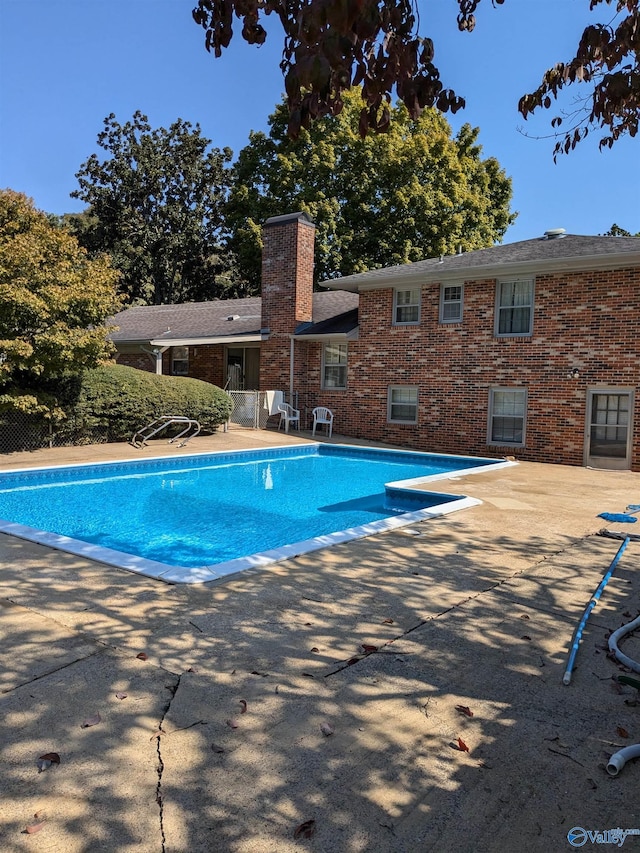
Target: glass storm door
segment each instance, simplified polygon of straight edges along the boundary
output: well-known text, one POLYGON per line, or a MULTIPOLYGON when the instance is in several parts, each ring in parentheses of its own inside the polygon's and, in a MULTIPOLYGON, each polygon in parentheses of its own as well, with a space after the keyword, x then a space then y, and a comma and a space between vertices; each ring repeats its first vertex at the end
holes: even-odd
POLYGON ((632 390, 612 389, 589 390, 587 398, 587 418, 588 424, 585 453, 587 465, 598 468, 619 469, 629 469, 630 465, 633 400, 632 390))

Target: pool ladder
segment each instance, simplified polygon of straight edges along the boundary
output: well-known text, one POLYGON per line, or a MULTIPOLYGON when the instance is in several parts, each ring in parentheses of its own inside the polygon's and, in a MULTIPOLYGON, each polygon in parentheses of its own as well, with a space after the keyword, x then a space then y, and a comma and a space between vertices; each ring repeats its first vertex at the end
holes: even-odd
POLYGON ((180 447, 184 447, 190 439, 199 434, 201 428, 198 421, 182 416, 161 416, 136 432, 133 436, 130 443, 137 448, 141 448, 145 446, 148 440, 154 437, 168 427, 176 424, 185 425, 185 428, 177 435, 169 440, 169 445, 182 439, 178 445, 180 447))

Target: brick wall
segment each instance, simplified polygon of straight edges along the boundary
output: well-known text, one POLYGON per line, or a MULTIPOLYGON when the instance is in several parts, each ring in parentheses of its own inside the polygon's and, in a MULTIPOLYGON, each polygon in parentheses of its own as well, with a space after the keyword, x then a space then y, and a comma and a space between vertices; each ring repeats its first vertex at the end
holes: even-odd
POLYGON ((134 353, 122 353, 120 352, 116 354, 116 363, 148 372, 155 372, 155 364, 148 354, 142 352, 134 353))
POLYGON ((606 386, 636 388, 636 401, 633 470, 640 468, 640 269, 601 272, 543 275, 536 278, 532 337, 499 339, 494 336, 496 280, 465 282, 463 322, 445 325, 438 322, 440 285, 430 284, 422 287, 421 321, 418 326, 392 326, 393 290, 366 291, 360 295, 359 340, 348 345, 348 391, 320 391, 320 344, 308 344, 308 373, 300 388, 307 405, 328 405, 335 412, 335 429, 339 434, 395 443, 416 449, 452 453, 459 452, 494 456, 511 455, 524 460, 583 465, 587 390, 606 386), (526 444, 522 447, 489 445, 487 440, 489 389, 498 386, 528 389, 526 444), (387 391, 390 384, 419 386, 419 412, 417 425, 387 424, 387 391), (579 379, 568 379, 567 372, 577 366, 579 379))
MULTIPOLYGON (((189 346, 189 376, 198 379, 223 387, 226 381, 226 366, 224 345, 202 345, 200 346, 189 346)), ((118 353, 116 361, 120 364, 155 373, 155 362, 150 356, 143 352, 137 353, 118 353)), ((171 375, 172 352, 170 348, 162 354, 162 371, 164 375, 171 375)))

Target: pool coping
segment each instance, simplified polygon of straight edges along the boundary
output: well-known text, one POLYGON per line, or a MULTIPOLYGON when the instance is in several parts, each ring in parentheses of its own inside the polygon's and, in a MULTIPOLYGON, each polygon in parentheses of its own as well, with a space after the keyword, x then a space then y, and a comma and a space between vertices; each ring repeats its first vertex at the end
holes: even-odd
MULTIPOLYGON (((58 534, 40 530, 18 523, 0 519, 0 532, 120 569, 139 574, 170 584, 203 584, 222 580, 251 569, 260 569, 281 561, 339 544, 397 529, 482 504, 481 500, 468 496, 429 491, 423 488, 426 483, 457 479, 462 476, 484 473, 514 466, 519 463, 506 459, 500 459, 495 462, 458 470, 385 483, 384 488, 445 498, 442 503, 332 533, 319 536, 223 562, 192 568, 168 564, 58 534)), ((18 473, 31 473, 62 468, 69 469, 137 464, 129 461, 101 461, 21 468, 18 473)), ((228 450, 219 452, 205 451, 191 454, 149 457, 144 462, 175 460, 183 461, 190 457, 239 455, 249 452, 245 450, 228 450)), ((403 450, 343 444, 329 446, 387 454, 406 454, 425 455, 426 451, 403 450)), ((255 454, 286 449, 276 445, 257 449, 255 454)), ((455 454, 428 453, 429 456, 455 458, 455 454)), ((459 458, 484 460, 488 457, 465 456, 459 458)), ((328 446, 312 441, 307 447, 328 446)), ((287 446, 286 453, 293 449, 287 446)))

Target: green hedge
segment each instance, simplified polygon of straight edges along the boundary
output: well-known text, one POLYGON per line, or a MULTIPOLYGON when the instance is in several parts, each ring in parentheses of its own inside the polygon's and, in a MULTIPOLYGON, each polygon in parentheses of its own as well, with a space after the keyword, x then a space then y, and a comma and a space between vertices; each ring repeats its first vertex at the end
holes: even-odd
POLYGON ((228 419, 232 405, 229 396, 212 384, 191 378, 157 375, 126 366, 113 364, 85 371, 80 378, 80 385, 73 390, 73 400, 61 401, 68 417, 56 426, 57 443, 87 443, 94 440, 109 441, 129 440, 137 430, 162 415, 179 415, 197 420, 204 431, 213 431, 228 419))

